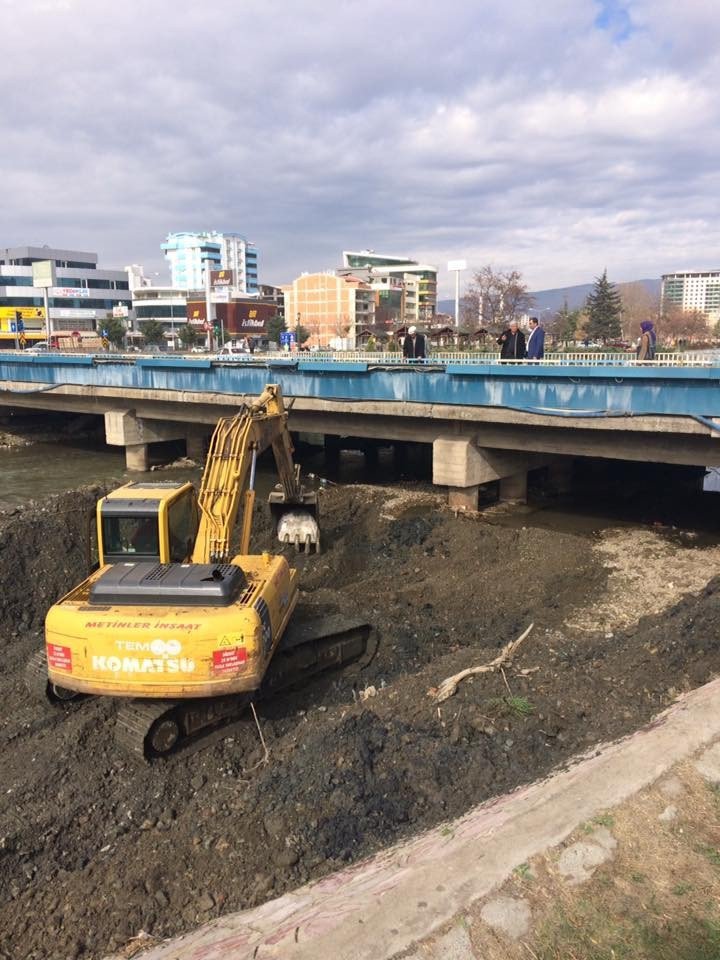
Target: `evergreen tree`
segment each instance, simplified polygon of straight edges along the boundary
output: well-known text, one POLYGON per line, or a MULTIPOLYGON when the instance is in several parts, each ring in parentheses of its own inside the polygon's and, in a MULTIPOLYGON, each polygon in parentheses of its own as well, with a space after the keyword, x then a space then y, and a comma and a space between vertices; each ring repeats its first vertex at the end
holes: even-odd
POLYGON ((580 311, 576 309, 571 311, 568 306, 567 299, 566 299, 561 309, 557 312, 549 325, 549 332, 558 340, 564 342, 575 341, 580 319, 580 311))
POLYGON ((125 322, 121 319, 110 314, 102 324, 103 328, 107 333, 107 338, 113 346, 120 350, 123 347, 126 334, 125 322))
POLYGON ((159 346, 165 342, 164 333, 164 327, 162 323, 153 319, 150 319, 143 322, 140 326, 140 330, 142 333, 146 344, 159 346))
POLYGON ((267 328, 267 337, 270 342, 280 343, 280 334, 287 329, 284 318, 278 314, 268 321, 267 328))
POLYGON ((189 323, 188 323, 181 326, 178 331, 178 335, 184 349, 188 349, 191 348, 197 344, 199 337, 197 330, 189 323))
POLYGON ((613 338, 619 338, 622 333, 621 319, 622 311, 622 299, 617 287, 609 282, 607 278, 607 269, 602 276, 596 279, 593 291, 588 295, 586 302, 586 308, 589 318, 587 330, 587 336, 592 339, 606 341, 613 338))

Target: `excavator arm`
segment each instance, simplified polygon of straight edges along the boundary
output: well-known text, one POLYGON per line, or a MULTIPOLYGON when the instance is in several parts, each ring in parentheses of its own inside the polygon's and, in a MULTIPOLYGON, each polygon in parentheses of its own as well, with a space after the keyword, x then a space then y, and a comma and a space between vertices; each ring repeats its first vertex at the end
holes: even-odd
POLYGON ((257 457, 271 445, 283 491, 270 496, 274 515, 293 511, 301 534, 299 538, 302 545, 319 547, 319 536, 316 519, 316 495, 303 491, 298 470, 292 459, 293 450, 287 422, 288 418, 279 385, 268 385, 258 399, 244 405, 236 416, 219 420, 212 437, 198 497, 200 521, 191 561, 195 563, 227 562, 231 556, 231 538, 241 504, 243 511, 240 553, 248 554, 254 501, 255 469, 257 457))

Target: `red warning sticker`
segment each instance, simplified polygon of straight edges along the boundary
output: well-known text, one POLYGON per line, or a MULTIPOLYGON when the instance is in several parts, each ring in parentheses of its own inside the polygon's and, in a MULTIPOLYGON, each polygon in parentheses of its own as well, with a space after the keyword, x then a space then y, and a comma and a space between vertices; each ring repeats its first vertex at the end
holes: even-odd
POLYGON ((70 647, 53 644, 47 644, 47 657, 49 665, 54 669, 72 672, 72 652, 70 647))
POLYGON ((216 674, 233 673, 242 668, 247 661, 247 651, 245 647, 234 647, 232 648, 213 651, 213 672, 216 674))

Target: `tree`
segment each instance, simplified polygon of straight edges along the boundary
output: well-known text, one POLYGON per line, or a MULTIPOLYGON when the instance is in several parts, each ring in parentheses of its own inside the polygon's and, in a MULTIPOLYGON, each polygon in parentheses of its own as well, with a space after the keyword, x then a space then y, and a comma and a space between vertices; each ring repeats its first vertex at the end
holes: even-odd
POLYGON ((188 323, 180 327, 178 333, 179 338, 184 348, 188 349, 197 344, 199 338, 197 330, 192 324, 188 323))
POLYGON ((622 309, 622 303, 620 294, 615 285, 610 283, 607 278, 607 269, 600 277, 596 279, 594 289, 588 296, 586 302, 586 308, 589 318, 587 330, 587 336, 592 339, 606 341, 613 338, 620 338, 622 331, 621 321, 622 309))
POLYGON ((267 326, 267 337, 269 341, 279 344, 280 340, 280 334, 286 331, 287 329, 284 317, 279 314, 277 314, 269 320, 267 326))
POLYGON ((124 345, 126 334, 126 328, 123 319, 109 314, 103 324, 103 328, 107 334, 107 338, 114 347, 121 349, 124 345))
POLYGON ((659 295, 651 293, 642 283, 634 282, 635 283, 620 284, 618 288, 622 302, 622 335, 626 340, 633 341, 640 335, 640 322, 647 320, 657 320, 660 310, 659 295))
POLYGON ((164 325, 155 319, 150 319, 143 322, 140 329, 146 343, 150 345, 159 345, 165 342, 164 331, 164 325))
POLYGON ((534 299, 530 294, 520 272, 514 270, 502 272, 487 264, 476 272, 463 297, 462 316, 465 329, 472 332, 477 326, 501 329, 521 313, 527 313, 534 303, 534 299))
POLYGON ((558 340, 564 342, 574 341, 576 339, 580 322, 581 316, 580 310, 576 309, 571 311, 568 306, 567 300, 565 300, 563 306, 554 316, 549 325, 549 332, 558 340))
POLYGON ((305 327, 300 324, 298 324, 295 329, 296 336, 298 341, 298 345, 302 345, 310 338, 311 332, 305 327))
POLYGON ((707 340, 711 334, 705 314, 698 310, 691 310, 685 311, 677 304, 665 302, 658 324, 658 333, 666 340, 676 341, 681 340, 700 341, 707 340))

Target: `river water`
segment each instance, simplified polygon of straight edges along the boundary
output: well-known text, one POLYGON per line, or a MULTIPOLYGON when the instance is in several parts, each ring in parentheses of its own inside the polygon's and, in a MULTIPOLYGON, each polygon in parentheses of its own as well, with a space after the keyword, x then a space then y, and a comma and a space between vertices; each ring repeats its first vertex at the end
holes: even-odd
MULTIPOLYGON (((542 489, 533 489, 529 506, 507 509, 490 508, 485 517, 492 522, 515 527, 542 527, 591 536, 609 526, 653 526, 667 530, 692 529, 701 532, 702 543, 720 542, 720 493, 700 493, 696 481, 688 484, 688 473, 659 465, 580 460, 572 495, 561 498, 545 496, 542 489)), ((95 441, 63 438, 56 443, 38 442, 26 447, 0 449, 0 510, 99 481, 112 488, 133 480, 190 480, 199 485, 201 467, 135 473, 125 471, 125 455, 122 447, 109 447, 95 441)), ((427 482, 431 479, 427 460, 411 454, 399 467, 388 449, 381 450, 376 463, 369 465, 360 451, 344 451, 338 463, 328 465, 321 450, 301 446, 295 456, 310 487, 326 477, 328 482, 359 483, 427 482)), ((256 485, 258 496, 265 498, 278 479, 269 452, 259 463, 256 485)), ((180 456, 182 444, 171 455, 180 456)))

